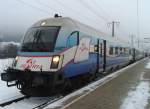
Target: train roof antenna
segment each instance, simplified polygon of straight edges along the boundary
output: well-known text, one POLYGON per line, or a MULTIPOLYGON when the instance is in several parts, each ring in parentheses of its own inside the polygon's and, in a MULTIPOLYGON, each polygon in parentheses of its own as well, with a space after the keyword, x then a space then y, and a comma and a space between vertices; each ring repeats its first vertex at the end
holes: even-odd
POLYGON ((54 15, 55 18, 61 17, 63 17, 57 14, 54 15))

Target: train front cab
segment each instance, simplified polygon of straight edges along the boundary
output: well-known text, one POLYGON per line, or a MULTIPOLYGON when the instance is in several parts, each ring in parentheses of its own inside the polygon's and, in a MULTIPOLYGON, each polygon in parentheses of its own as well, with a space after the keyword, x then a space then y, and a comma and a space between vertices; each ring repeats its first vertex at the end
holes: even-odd
POLYGON ((44 90, 45 92, 49 91, 50 92, 54 90, 56 84, 61 84, 63 81, 63 77, 61 73, 58 71, 61 69, 65 51, 63 52, 55 52, 55 45, 57 41, 59 33, 61 32, 60 27, 60 26, 44 26, 40 27, 33 27, 28 30, 23 40, 20 50, 18 51, 18 55, 15 59, 12 66, 8 68, 5 72, 1 74, 1 80, 6 81, 8 86, 17 86, 17 88, 21 90, 24 94, 31 94, 40 91, 44 94, 44 90), (9 84, 13 81, 14 81, 13 84, 9 84))

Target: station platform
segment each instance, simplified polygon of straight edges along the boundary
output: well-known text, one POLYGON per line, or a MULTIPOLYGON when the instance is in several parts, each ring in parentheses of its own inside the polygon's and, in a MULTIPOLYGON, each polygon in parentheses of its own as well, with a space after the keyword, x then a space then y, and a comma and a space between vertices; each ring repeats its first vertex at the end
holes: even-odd
POLYGON ((150 109, 150 65, 150 60, 149 58, 145 58, 130 68, 129 68, 113 79, 100 86, 93 91, 89 93, 85 96, 78 98, 78 100, 74 100, 73 102, 69 103, 62 107, 60 108, 63 109, 150 109))

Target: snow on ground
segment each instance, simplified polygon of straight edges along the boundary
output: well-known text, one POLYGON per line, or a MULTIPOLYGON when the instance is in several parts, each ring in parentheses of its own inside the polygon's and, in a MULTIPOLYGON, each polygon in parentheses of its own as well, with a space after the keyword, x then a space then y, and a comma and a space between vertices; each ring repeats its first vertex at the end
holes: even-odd
POLYGON ((9 105, 2 108, 3 109, 32 109, 38 106, 39 105, 44 103, 50 100, 49 98, 45 97, 32 97, 28 99, 25 99, 21 101, 15 103, 15 102, 9 105))
POLYGON ((20 46, 20 43, 15 42, 11 41, 9 42, 0 42, 1 47, 5 46, 6 45, 11 44, 15 45, 20 46))
POLYGON ((150 69, 150 60, 145 67, 146 69, 150 69))
POLYGON ((145 109, 148 104, 148 101, 150 97, 149 93, 150 89, 149 84, 150 86, 149 81, 145 81, 143 80, 143 76, 145 72, 142 72, 141 74, 141 78, 140 78, 141 80, 139 84, 138 85, 135 90, 131 90, 128 94, 127 98, 124 99, 126 100, 124 100, 122 105, 121 105, 120 109, 145 109))
POLYGON ((4 70, 8 67, 12 65, 13 59, 11 58, 7 59, 0 59, 0 73, 3 73, 3 69, 4 70))
MULTIPOLYGON (((0 80, 0 103, 3 101, 8 100, 8 97, 10 99, 11 97, 11 99, 17 96, 22 96, 22 94, 20 94, 19 90, 15 87, 7 87, 6 82, 2 81, 1 82, 1 77, 0 80)), ((4 69, 5 69, 12 64, 13 59, 0 59, 0 73, 2 73, 4 69)))
POLYGON ((2 103, 2 102, 10 100, 14 98, 22 97, 22 95, 16 87, 7 87, 7 86, 6 82, 4 82, 0 80, 0 103, 2 103))

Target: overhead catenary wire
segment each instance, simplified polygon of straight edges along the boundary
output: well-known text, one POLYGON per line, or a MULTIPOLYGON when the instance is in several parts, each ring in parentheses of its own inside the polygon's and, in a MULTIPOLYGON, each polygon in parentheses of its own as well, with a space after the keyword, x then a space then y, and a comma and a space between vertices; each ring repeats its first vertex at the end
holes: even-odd
POLYGON ((109 22, 109 20, 103 16, 102 16, 96 11, 94 11, 96 10, 92 8, 88 3, 83 0, 78 0, 81 4, 93 13, 98 17, 104 21, 107 22, 109 22))
POLYGON ((60 1, 58 0, 53 1, 60 5, 64 8, 68 8, 68 11, 71 11, 71 13, 76 13, 78 15, 82 16, 82 17, 87 18, 91 20, 89 17, 82 14, 82 15, 81 14, 79 11, 75 10, 71 7, 67 5, 66 5, 60 1))
MULTIPOLYGON (((89 10, 93 13, 99 18, 100 18, 107 23, 110 21, 112 21, 112 19, 110 19, 111 17, 107 17, 101 16, 101 14, 97 11, 90 6, 92 5, 90 5, 86 2, 84 0, 80 0, 80 3, 83 5, 89 10), (109 18, 109 19, 108 19, 108 18, 109 18)), ((107 16, 109 16, 108 14, 107 16)), ((92 0, 92 2, 93 2, 93 1, 92 0)), ((106 13, 106 12, 105 11, 105 13, 106 13)))
MULTIPOLYGON (((38 10, 47 14, 51 14, 49 12, 36 6, 32 5, 22 0, 15 0, 21 3, 21 4, 29 6, 30 7, 35 9, 38 10)), ((40 4, 47 7, 50 7, 47 5, 41 2, 40 2, 40 4)), ((87 19, 88 18, 89 19, 89 17, 86 16, 84 16, 87 19)), ((73 9, 69 7, 69 9, 74 10, 73 9)), ((63 6, 63 4, 59 2, 63 6)), ((96 12, 96 11, 93 11, 96 12)), ((106 21, 106 18, 105 21, 106 21)), ((92 20, 90 19, 90 20, 92 20)), ((38 1, 39 2, 39 1, 38 1)), ((55 10, 56 11, 56 10, 55 10)), ((82 15, 83 16, 83 15, 82 15)))
MULTIPOLYGON (((55 7, 56 6, 61 5, 59 6, 64 7, 62 8, 64 12, 65 11, 65 12, 68 11, 70 11, 70 13, 73 13, 75 12, 73 9, 65 5, 59 1, 58 0, 56 0, 52 3, 56 3, 55 7), (68 10, 64 10, 66 9, 64 8, 68 8, 68 10)), ((38 4, 48 8, 51 9, 53 8, 51 6, 44 3, 39 0, 35 0, 38 4)), ((53 10, 56 10, 54 11, 58 12, 54 7, 53 10)), ((71 14, 73 15, 75 14, 71 14)), ((78 14, 79 14, 79 13, 78 12, 78 14)), ((85 17, 85 16, 84 15, 84 17, 85 17)))
POLYGON ((23 5, 29 6, 30 7, 36 10, 38 10, 46 14, 51 14, 49 12, 38 7, 30 4, 22 0, 15 0, 18 2, 22 4, 23 5))
POLYGON ((58 12, 59 11, 57 10, 54 8, 53 8, 49 5, 44 3, 39 0, 34 0, 38 5, 48 8, 48 10, 52 10, 56 12, 55 13, 57 12, 57 13, 61 13, 60 12, 64 14, 63 11, 64 10, 62 10, 58 12))
POLYGON ((138 43, 138 49, 140 45, 139 46, 140 41, 139 40, 140 31, 140 27, 139 24, 140 26, 139 21, 139 0, 137 0, 137 31, 138 43))
POLYGON ((91 17, 75 9, 68 5, 65 5, 61 0, 57 0, 53 1, 54 4, 54 2, 62 7, 62 10, 60 11, 56 10, 56 9, 51 6, 47 4, 42 1, 42 2, 39 0, 35 0, 39 5, 40 6, 47 7, 49 10, 47 10, 43 8, 39 7, 35 5, 30 4, 30 3, 23 0, 15 0, 21 3, 23 5, 29 6, 30 7, 34 9, 42 12, 48 15, 50 15, 50 10, 50 9, 54 10, 52 11, 54 15, 54 11, 58 12, 57 13, 61 12, 63 15, 67 12, 65 11, 68 11, 68 15, 70 15, 71 13, 71 15, 76 17, 77 16, 79 17, 77 18, 88 21, 95 22, 95 24, 93 22, 93 26, 94 25, 100 24, 102 19, 103 21, 107 22, 109 22, 107 21, 111 18, 109 17, 110 15, 105 12, 107 11, 103 11, 105 10, 101 8, 100 5, 97 4, 95 0, 94 1, 94 2, 92 1, 93 6, 92 6, 87 2, 84 0, 79 1, 79 4, 86 8, 87 9, 92 12, 92 14, 96 16, 97 17, 91 17), (93 8, 94 5, 100 8, 100 10, 107 14, 107 18, 106 16, 102 16, 98 11, 93 8))
POLYGON ((68 5, 66 6, 63 2, 62 4, 61 0, 56 0, 54 1, 61 5, 65 8, 65 7, 69 9, 71 12, 75 12, 77 15, 78 16, 84 17, 84 19, 82 20, 88 19, 88 21, 93 21, 99 24, 101 22, 100 19, 97 19, 93 17, 87 16, 81 12, 73 8, 68 5))
MULTIPOLYGON (((82 20, 83 21, 87 20, 88 21, 92 21, 97 23, 95 24, 99 24, 101 21, 99 19, 96 19, 92 17, 84 15, 79 11, 78 11, 75 9, 67 5, 66 5, 59 0, 54 0, 56 1, 52 2, 56 4, 55 7, 59 5, 59 9, 60 7, 61 6, 64 12, 67 12, 68 10, 68 15, 71 15, 75 17, 78 16, 78 18, 82 20), (99 22, 97 21, 99 20, 99 22)), ((35 0, 33 1, 37 1, 35 2, 44 7, 46 7, 50 9, 52 8, 50 5, 46 4, 45 3, 40 1, 41 0, 35 0)), ((57 11, 56 9, 55 11, 57 11)))
MULTIPOLYGON (((68 12, 69 10, 71 14, 72 13, 76 13, 76 16, 79 16, 81 18, 82 16, 82 20, 94 21, 95 22, 99 24, 100 22, 97 21, 100 19, 95 20, 95 17, 93 20, 92 17, 87 16, 82 13, 79 11, 73 8, 68 5, 65 5, 65 4, 60 1, 62 0, 56 0, 53 2, 55 2, 60 5, 64 8, 67 8, 68 12)), ((73 14, 73 15, 74 15, 75 14, 73 14)))
MULTIPOLYGON (((63 13, 63 17, 64 15, 68 10, 70 12, 69 13, 68 15, 73 15, 73 16, 75 15, 71 13, 73 13, 73 10, 71 8, 67 7, 63 4, 62 3, 55 0, 56 1, 52 2, 56 4, 55 7, 59 5, 59 6, 64 7, 60 9, 62 9, 62 11, 59 11, 54 8, 53 9, 56 10, 54 11, 58 13, 62 12, 60 13, 64 12, 66 12, 64 13, 63 13), (67 10, 64 9, 67 8, 69 9, 67 10)), ((52 9, 52 8, 51 6, 44 3, 39 0, 35 0, 38 4, 44 7, 46 7, 50 9, 52 9)), ((86 19, 81 19, 84 20, 86 19)))
POLYGON ((111 22, 113 20, 111 15, 110 14, 109 15, 107 11, 106 13, 106 11, 100 4, 100 0, 98 2, 95 0, 93 0, 91 3, 96 6, 101 10, 98 11, 102 11, 107 17, 107 20, 109 18, 111 22))
MULTIPOLYGON (((113 19, 108 13, 108 12, 105 11, 103 7, 102 8, 98 2, 100 2, 100 0, 97 2, 97 0, 94 0, 90 3, 94 3, 92 4, 96 6, 96 4, 98 8, 102 11, 103 11, 103 14, 104 12, 107 17, 107 19, 108 17, 111 22, 113 19)), ((128 36, 128 33, 127 33, 119 28, 117 29, 120 33, 121 32, 126 35, 128 36)), ((109 22, 108 24, 110 24, 109 22)))
MULTIPOLYGON (((100 0, 96 1, 98 0, 94 0, 90 3, 94 3, 92 4, 96 6, 96 4, 98 8, 102 11, 103 11, 103 14, 104 12, 107 17, 107 19, 108 17, 111 22, 113 19, 111 15, 102 7, 101 7, 100 3, 97 2, 102 2, 100 0)), ((128 33, 118 27, 117 31, 118 29, 118 32, 122 33, 127 36, 128 36, 128 33)))
MULTIPOLYGON (((102 11, 103 11, 103 14, 104 12, 107 17, 108 18, 109 18, 111 22, 113 19, 111 15, 109 14, 108 13, 105 9, 104 11, 104 8, 99 5, 101 4, 97 2, 102 2, 100 0, 96 1, 98 0, 94 0, 90 3, 93 3, 96 7, 96 4, 98 8, 102 11)), ((128 36, 128 33, 118 27, 118 29, 117 27, 118 32, 122 33, 127 36, 128 36)), ((108 25, 110 24, 109 22, 108 25)))

